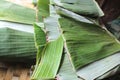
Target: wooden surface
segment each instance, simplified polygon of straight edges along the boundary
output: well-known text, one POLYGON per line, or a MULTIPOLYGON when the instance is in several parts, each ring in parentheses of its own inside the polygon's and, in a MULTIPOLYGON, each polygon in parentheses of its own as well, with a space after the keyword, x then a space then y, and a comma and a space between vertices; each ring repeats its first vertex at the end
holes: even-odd
POLYGON ((0 80, 30 80, 30 67, 26 67, 25 65, 19 64, 12 64, 4 63, 0 63, 0 80))

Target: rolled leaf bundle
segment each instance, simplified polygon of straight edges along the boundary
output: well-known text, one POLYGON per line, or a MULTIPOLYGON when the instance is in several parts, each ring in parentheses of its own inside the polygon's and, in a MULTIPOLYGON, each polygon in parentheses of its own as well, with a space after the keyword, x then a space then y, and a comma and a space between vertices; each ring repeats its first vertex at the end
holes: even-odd
POLYGON ((20 31, 12 29, 6 27, 4 28, 0 28, 0 60, 6 61, 21 62, 31 62, 32 60, 32 63, 35 59, 36 55, 36 49, 34 43, 34 35, 31 33, 20 31))

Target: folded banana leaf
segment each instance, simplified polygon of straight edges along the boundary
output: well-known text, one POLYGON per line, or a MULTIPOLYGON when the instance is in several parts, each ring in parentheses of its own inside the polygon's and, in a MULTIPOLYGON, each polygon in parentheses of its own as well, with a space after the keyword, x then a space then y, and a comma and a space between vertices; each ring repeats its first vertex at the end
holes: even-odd
POLYGON ((41 60, 38 66, 37 65, 37 70, 36 68, 33 74, 32 79, 33 80, 46 80, 55 79, 55 77, 57 73, 60 63, 62 57, 63 45, 63 38, 60 36, 57 40, 49 42, 50 43, 47 43, 43 51, 42 52, 41 60))
POLYGON ((68 54, 63 54, 62 60, 61 63, 60 69, 57 75, 57 79, 60 80, 83 80, 77 77, 79 76, 77 75, 75 70, 74 70, 70 60, 68 54))
POLYGON ((46 44, 46 35, 44 31, 41 26, 43 25, 34 24, 34 32, 35 36, 34 34, 36 49, 37 47, 37 52, 36 63, 37 67, 38 65, 42 55, 44 54, 41 54, 46 44), (39 35, 38 36, 38 34, 39 34, 39 35))
POLYGON ((0 28, 8 27, 9 28, 17 30, 26 32, 31 33, 33 34, 34 32, 33 26, 31 25, 24 24, 20 23, 17 23, 5 21, 0 21, 0 28))
MULTIPOLYGON (((34 80, 40 79, 51 80, 55 79, 55 77, 56 75, 61 61, 63 48, 63 40, 62 36, 59 36, 57 40, 56 37, 54 41, 52 41, 44 43, 44 46, 43 44, 39 42, 38 50, 36 51, 38 51, 37 56, 38 54, 37 58, 37 61, 35 69, 31 78, 32 80, 36 79, 34 80), (51 62, 51 63, 49 62, 50 60, 51 62)), ((35 29, 35 34, 40 36, 35 36, 36 40, 37 40, 36 42, 38 45, 38 41, 44 40, 45 39, 43 35, 43 30, 42 32, 40 28, 36 28, 39 26, 34 27, 37 29, 40 29, 39 32, 36 30, 35 29)))
POLYGON ((52 41, 58 39, 58 38, 60 35, 59 23, 58 20, 59 16, 56 12, 54 7, 52 6, 50 6, 50 14, 51 12, 50 16, 44 19, 45 30, 48 32, 46 34, 48 38, 48 41, 52 41))
POLYGON ((84 67, 78 70, 77 73, 78 76, 81 77, 86 80, 94 80, 95 79, 100 80, 106 78, 104 77, 108 77, 114 74, 115 74, 118 69, 120 65, 119 66, 120 62, 120 53, 117 53, 113 55, 103 59, 95 62, 84 67))
MULTIPOLYGON (((34 24, 32 23, 36 22, 36 11, 33 9, 28 8, 12 3, 5 0, 0 0, 0 20, 9 21, 21 23, 30 24, 34 24)), ((39 17, 38 20, 41 20, 41 17, 39 17)))
POLYGON ((119 80, 120 78, 119 73, 119 69, 120 65, 119 65, 115 67, 101 76, 95 79, 98 80, 109 80, 107 79, 115 80, 119 80))
MULTIPOLYGON (((99 7, 98 6, 95 1, 89 0, 85 1, 81 0, 63 0, 65 1, 61 2, 58 0, 49 0, 51 1, 58 7, 67 9, 73 13, 75 14, 68 13, 66 14, 63 10, 62 15, 58 13, 57 16, 59 15, 58 14, 62 16, 62 18, 58 17, 55 17, 56 15, 56 10, 55 12, 53 11, 52 10, 46 1, 49 1, 47 0, 45 1, 40 1, 46 5, 46 4, 48 5, 44 7, 43 4, 40 3, 38 4, 43 6, 39 7, 41 6, 38 6, 38 8, 41 8, 41 16, 43 17, 43 21, 45 28, 47 40, 46 46, 44 46, 44 50, 43 48, 41 54, 43 55, 39 57, 41 58, 41 59, 38 66, 37 67, 34 71, 32 78, 34 80, 48 80, 55 79, 55 76, 57 76, 57 79, 60 80, 76 80, 80 78, 83 80, 82 77, 77 74, 76 73, 81 69, 89 64, 97 61, 114 54, 115 53, 119 51, 120 51, 120 45, 118 41, 105 30, 99 26, 95 24, 86 18, 83 17, 78 14, 80 14, 89 16, 94 17, 102 16, 103 14, 99 7), (62 55, 61 50, 64 52, 62 49, 63 43, 60 39, 58 35, 58 34, 62 34, 62 36, 64 40, 65 46, 64 44, 65 51, 67 54, 67 56, 62 55), (87 12, 79 8, 84 8, 82 7, 86 7, 88 12, 87 12), (84 6, 79 6, 82 3, 84 3, 84 6), (75 1, 78 1, 78 3, 79 5, 77 5, 75 1), (90 12, 90 8, 92 10, 93 8, 93 11, 90 12), (42 11, 42 9, 46 10, 46 11, 42 11), (58 18, 60 18, 60 19, 58 23, 58 18), (78 12, 77 10, 82 10, 78 12), (44 13, 44 12, 46 12, 45 16, 44 13), (60 63, 60 59, 61 61, 61 66, 60 63), (58 66, 60 69, 58 70, 58 66), (51 10, 49 11, 48 12, 47 10, 51 10), (58 74, 57 75, 57 70, 58 72, 58 74), (83 13, 80 12, 84 11, 83 12, 83 13), (81 3, 79 2, 80 1, 81 1, 81 3), (87 5, 90 4, 89 6, 87 5), (49 15, 47 14, 50 13, 49 15), (60 32, 63 31, 62 33, 60 32), (89 7, 89 11, 88 9, 89 7), (61 46, 60 44, 61 42, 61 46)), ((42 36, 41 32, 39 32, 38 35, 42 36)), ((37 40, 40 41, 40 39, 37 40)), ((119 58, 115 59, 118 60, 118 59, 119 58)), ((98 75, 101 76, 101 75, 102 74, 98 75)))
POLYGON ((34 37, 33 33, 30 33, 16 30, 5 27, 6 28, 0 28, 0 60, 6 61, 19 62, 33 62, 35 61, 36 53, 36 49, 34 45, 34 37))
POLYGON ((44 17, 49 16, 49 8, 50 0, 43 0, 45 1, 41 0, 38 0, 38 11, 39 9, 38 13, 41 14, 39 15, 44 17))
POLYGON ((72 60, 73 64, 74 65, 76 70, 88 64, 101 59, 111 55, 119 51, 120 51, 120 43, 115 39, 116 38, 112 36, 107 33, 106 30, 105 30, 94 24, 92 24, 81 22, 76 21, 70 18, 68 18, 64 17, 66 18, 61 18, 60 20, 61 30, 62 28, 64 38, 66 42, 66 48, 68 52, 68 55, 69 53, 72 60))
POLYGON ((102 11, 95 0, 54 0, 54 4, 58 5, 59 6, 74 12, 78 14, 85 15, 91 17, 98 17, 99 15, 99 17, 104 15, 103 11, 102 11))

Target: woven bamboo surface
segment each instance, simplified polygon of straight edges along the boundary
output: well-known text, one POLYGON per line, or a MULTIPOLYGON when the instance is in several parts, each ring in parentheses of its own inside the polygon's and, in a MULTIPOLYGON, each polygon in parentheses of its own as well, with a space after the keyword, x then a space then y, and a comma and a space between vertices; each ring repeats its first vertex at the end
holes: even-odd
POLYGON ((0 61, 0 80, 30 80, 30 67, 26 67, 25 65, 19 64, 15 64, 1 63, 0 61))

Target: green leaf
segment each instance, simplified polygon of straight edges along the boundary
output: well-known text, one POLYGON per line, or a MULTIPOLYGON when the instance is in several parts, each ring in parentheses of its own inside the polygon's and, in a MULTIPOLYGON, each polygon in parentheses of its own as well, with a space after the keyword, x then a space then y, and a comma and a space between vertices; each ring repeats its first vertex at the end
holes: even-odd
POLYGON ((62 56, 63 63, 62 61, 60 69, 57 75, 58 80, 81 80, 79 79, 78 78, 74 69, 73 68, 72 64, 71 63, 68 55, 67 54, 64 54, 63 58, 62 56))
POLYGON ((59 6, 74 12, 80 14, 80 15, 84 15, 88 16, 93 17, 103 16, 104 14, 100 8, 95 0, 61 0, 61 3, 59 0, 55 0, 54 3, 59 6))
POLYGON ((87 23, 91 23, 92 25, 93 22, 89 20, 85 17, 77 14, 73 12, 63 8, 56 6, 55 7, 55 8, 58 14, 72 18, 76 20, 77 21, 79 21, 87 23))
POLYGON ((29 25, 17 23, 5 21, 0 21, 0 28, 6 27, 17 30, 31 33, 34 33, 34 27, 31 25, 29 25))
POLYGON ((120 53, 119 52, 115 54, 105 58, 97 61, 86 66, 85 66, 82 68, 78 70, 77 71, 77 75, 81 77, 85 80, 96 80, 94 79, 99 80, 103 80, 101 79, 97 79, 100 78, 104 78, 112 75, 115 74, 116 70, 117 71, 116 67, 120 66, 119 63, 120 65, 120 53))
POLYGON ((43 53, 43 55, 40 62, 39 67, 38 65, 37 70, 35 70, 33 74, 34 74, 32 77, 33 80, 42 79, 42 80, 47 79, 54 79, 58 70, 60 63, 62 55, 63 47, 63 38, 61 37, 56 40, 51 42, 50 42, 47 44, 45 49, 43 53))
POLYGON ((47 33, 48 41, 52 41, 58 39, 58 38, 60 35, 61 34, 58 20, 59 16, 55 11, 55 8, 52 6, 50 6, 50 13, 51 13, 49 17, 45 18, 44 21, 45 29, 47 33))
POLYGON ((45 17, 49 16, 50 12, 49 14, 49 8, 50 0, 38 0, 38 5, 37 6, 39 11, 38 12, 41 16, 45 17))
POLYGON ((35 58, 36 54, 35 55, 36 51, 34 44, 34 37, 32 33, 25 32, 12 29, 8 28, 0 28, 0 60, 10 61, 19 62, 31 62, 31 61, 33 62, 35 58))
POLYGON ((46 36, 45 38, 46 35, 42 28, 38 25, 36 24, 34 24, 34 28, 35 40, 37 49, 39 47, 45 46, 46 42, 46 36))
MULTIPOLYGON (((59 38, 60 34, 59 25, 58 20, 59 16, 57 15, 53 6, 50 6, 50 16, 44 19, 44 28, 43 28, 46 32, 47 41, 50 42, 50 44, 52 40, 53 41, 52 44, 54 42, 59 38)), ((42 73, 38 72, 40 73, 36 73, 40 70, 37 69, 41 67, 37 65, 42 63, 41 62, 37 62, 36 67, 32 76, 32 78, 36 78, 34 77, 39 78, 39 76, 35 76, 42 73)), ((46 47, 42 48, 42 51, 39 46, 38 53, 41 54, 42 54, 42 56, 38 56, 39 60, 41 57, 41 61, 44 57, 44 55, 45 55, 49 55, 47 53, 45 54, 45 52, 44 52, 46 49, 46 47)), ((44 36, 39 32, 41 31, 36 31, 38 32, 37 35, 37 36, 41 36, 41 34, 44 38, 46 36, 44 36)), ((53 55, 56 56, 56 55, 59 56, 59 57, 57 61, 58 63, 59 64, 60 64, 60 60, 61 60, 60 58, 59 60, 60 56, 56 54, 53 55)), ((59 70, 57 69, 59 68, 56 68, 60 66, 56 65, 57 67, 56 67, 55 71, 59 70)), ((40 38, 38 38, 39 43, 40 42, 40 38)), ((47 47, 49 43, 46 45, 47 47)), ((49 75, 48 78, 46 77, 48 79, 49 79, 49 75)), ((53 76, 52 79, 54 78, 53 76)), ((61 45, 63 45, 62 43, 61 45)), ((46 64, 48 64, 47 62, 46 64)), ((51 73, 50 71, 49 73, 51 73)), ((49 66, 48 67, 49 69, 49 66)), ((55 77, 55 74, 54 75, 55 77)))
POLYGON ((78 22, 70 18, 62 18, 58 21, 60 21, 61 28, 63 31, 63 35, 66 42, 66 49, 68 53, 69 53, 72 60, 73 64, 75 67, 75 69, 78 69, 88 64, 98 60, 104 58, 113 54, 116 52, 120 51, 120 45, 118 41, 112 36, 111 36, 106 32, 107 31, 103 29, 96 25, 82 22, 78 22))
POLYGON ((34 28, 35 42, 36 46, 38 50, 37 49, 38 53, 37 51, 37 56, 36 61, 37 59, 37 64, 38 64, 42 55, 43 54, 41 54, 46 44, 46 34, 45 33, 39 25, 35 24, 34 23, 34 28))
POLYGON ((47 32, 48 41, 50 41, 58 39, 59 35, 60 37, 60 32, 58 23, 58 19, 57 19, 53 17, 47 17, 49 18, 45 19, 44 24, 45 24, 45 28, 47 32))
MULTIPOLYGON (((36 11, 33 9, 28 8, 15 4, 4 0, 0 0, 0 20, 10 21, 15 22, 29 24, 34 24, 32 23, 36 22, 36 11)), ((41 20, 41 17, 38 18, 41 20)))

